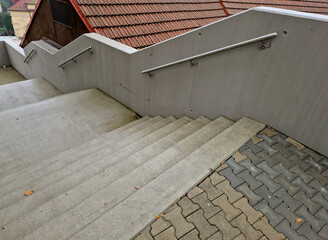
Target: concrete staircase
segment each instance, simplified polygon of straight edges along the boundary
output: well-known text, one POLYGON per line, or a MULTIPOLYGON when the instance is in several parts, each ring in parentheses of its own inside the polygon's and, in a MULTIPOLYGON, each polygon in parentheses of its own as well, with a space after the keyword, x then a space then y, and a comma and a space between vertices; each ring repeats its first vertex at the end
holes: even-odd
POLYGON ((172 116, 165 118, 159 116, 153 117, 147 116, 136 121, 133 113, 97 90, 91 89, 20 106, 0 112, 0 125, 8 127, 0 129, 0 234, 0 239, 131 239, 159 214, 167 208, 230 156, 251 138, 264 128, 263 124, 244 117, 235 123, 223 116, 213 121, 201 116, 194 120, 188 117, 177 119, 172 116), (30 189, 34 193, 28 197, 23 194, 30 189))

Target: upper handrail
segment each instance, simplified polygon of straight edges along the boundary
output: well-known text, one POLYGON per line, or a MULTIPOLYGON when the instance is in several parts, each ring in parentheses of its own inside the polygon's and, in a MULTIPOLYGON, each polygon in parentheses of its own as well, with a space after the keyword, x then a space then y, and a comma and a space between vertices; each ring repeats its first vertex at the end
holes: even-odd
POLYGON ((275 32, 254 38, 244 41, 234 44, 224 47, 213 50, 190 57, 185 58, 175 61, 165 64, 155 67, 147 69, 142 71, 142 74, 149 73, 153 71, 161 69, 175 65, 181 63, 194 60, 200 58, 214 54, 232 49, 250 44, 256 42, 265 40, 277 37, 277 34, 278 33, 275 32))
POLYGON ((29 63, 28 62, 37 51, 35 50, 37 49, 33 49, 27 56, 24 60, 25 63, 29 63))
POLYGON ((72 61, 76 62, 75 58, 79 56, 88 51, 89 51, 90 55, 91 54, 93 53, 92 48, 90 45, 89 47, 81 51, 70 58, 59 65, 57 66, 59 67, 63 69, 64 69, 64 64, 65 66, 68 62, 72 61))

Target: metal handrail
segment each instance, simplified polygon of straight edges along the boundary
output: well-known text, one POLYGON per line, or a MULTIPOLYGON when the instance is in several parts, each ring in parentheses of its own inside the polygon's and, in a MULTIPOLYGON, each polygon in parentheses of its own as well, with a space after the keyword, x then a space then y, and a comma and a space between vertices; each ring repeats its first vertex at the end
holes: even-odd
POLYGON ((89 47, 81 51, 75 55, 70 58, 59 65, 57 66, 63 69, 65 68, 63 66, 67 64, 68 62, 72 61, 76 62, 75 58, 79 56, 88 51, 89 51, 90 55, 91 54, 93 53, 92 48, 90 45, 89 47))
POLYGON ((277 34, 278 33, 275 32, 254 38, 241 42, 224 47, 213 50, 200 54, 185 58, 155 67, 147 69, 142 71, 143 74, 152 72, 153 71, 161 69, 175 65, 181 63, 194 60, 200 58, 214 54, 232 49, 250 44, 256 42, 265 40, 277 37, 277 34))
POLYGON ((35 50, 37 49, 33 49, 27 56, 24 60, 25 63, 29 63, 28 62, 37 51, 35 50))

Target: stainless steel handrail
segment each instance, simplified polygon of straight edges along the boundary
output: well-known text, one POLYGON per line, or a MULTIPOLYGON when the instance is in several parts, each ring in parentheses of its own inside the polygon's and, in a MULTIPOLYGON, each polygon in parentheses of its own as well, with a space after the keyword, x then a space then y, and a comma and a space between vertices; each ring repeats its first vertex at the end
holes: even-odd
POLYGON ((70 58, 59 65, 57 66, 60 67, 63 69, 64 69, 64 64, 65 66, 68 62, 72 61, 76 62, 75 58, 79 56, 88 51, 89 51, 90 55, 91 54, 93 53, 92 48, 90 45, 89 47, 81 51, 75 55, 70 58))
POLYGON ((155 67, 147 69, 142 71, 143 74, 152 72, 153 71, 161 69, 175 65, 181 63, 194 60, 197 59, 214 54, 232 49, 250 44, 256 42, 265 40, 277 37, 277 33, 275 32, 273 33, 268 34, 258 37, 254 38, 241 42, 224 47, 209 51, 201 54, 195 55, 191 57, 185 58, 155 67))
POLYGON ((29 63, 28 62, 37 51, 35 50, 37 49, 33 49, 27 56, 24 60, 25 63, 29 63))

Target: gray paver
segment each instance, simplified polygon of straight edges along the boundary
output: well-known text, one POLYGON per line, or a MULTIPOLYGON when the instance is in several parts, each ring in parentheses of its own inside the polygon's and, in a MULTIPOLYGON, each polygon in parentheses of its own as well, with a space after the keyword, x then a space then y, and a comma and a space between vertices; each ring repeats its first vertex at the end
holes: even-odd
POLYGON ((300 188, 291 183, 287 181, 283 175, 279 175, 281 176, 276 177, 274 180, 285 189, 287 190, 288 194, 292 196, 300 190, 300 188))
POLYGON ((249 159, 247 159, 245 160, 241 162, 240 161, 240 165, 241 165, 249 171, 253 177, 254 177, 262 173, 263 171, 262 169, 258 168, 253 164, 251 162, 249 159))
POLYGON ((309 210, 312 214, 315 214, 321 207, 321 205, 317 203, 316 203, 306 196, 304 192, 302 191, 298 191, 293 197, 293 198, 298 200, 302 202, 309 210))
POLYGON ((212 200, 223 194, 222 190, 216 188, 211 182, 209 178, 207 178, 198 186, 205 190, 210 201, 211 200, 212 200))
POLYGON ((179 239, 182 240, 199 240, 200 238, 199 239, 199 234, 197 230, 196 229, 192 230, 192 231, 188 233, 184 236, 181 238, 179 239))
POLYGON ((317 191, 317 190, 304 183, 302 179, 299 177, 295 179, 292 181, 292 185, 293 184, 297 186, 303 190, 306 194, 307 196, 311 198, 317 191))
POLYGON ((319 162, 323 157, 323 156, 314 151, 310 149, 305 147, 306 148, 304 148, 300 151, 304 152, 309 155, 315 159, 315 161, 319 162))
POLYGON ((325 171, 323 170, 325 169, 324 165, 321 164, 321 162, 319 163, 315 161, 312 157, 309 157, 307 158, 303 161, 309 164, 313 167, 319 172, 325 171))
POLYGON ((283 175, 284 175, 287 180, 288 181, 290 182, 291 181, 297 177, 297 175, 291 172, 287 169, 286 169, 282 163, 277 164, 276 166, 272 167, 279 172, 283 175))
POLYGON ((274 156, 273 158, 275 158, 279 160, 285 167, 285 168, 289 169, 297 164, 298 164, 298 157, 297 159, 296 155, 293 155, 288 158, 286 158, 283 154, 279 152, 279 153, 274 156), (296 157, 293 157, 294 156, 296 157))
POLYGON ((223 237, 224 240, 228 240, 232 239, 241 233, 239 229, 234 227, 226 220, 225 215, 223 212, 221 212, 215 215, 211 218, 209 220, 210 223, 215 225, 220 231, 222 233, 223 237))
MULTIPOLYGON (((306 236, 308 239, 313 240, 311 239, 319 240, 323 240, 323 238, 322 238, 315 232, 314 232, 308 223, 305 223, 296 231, 302 235, 306 236)), ((326 235, 325 237, 327 237, 326 235)))
POLYGON ((151 234, 150 233, 150 226, 149 226, 144 230, 142 231, 140 235, 135 238, 135 240, 153 240, 153 238, 151 234))
POLYGON ((170 222, 173 226, 175 230, 175 235, 179 238, 181 237, 193 229, 195 229, 194 228, 193 224, 187 222, 185 218, 182 216, 180 207, 177 207, 163 216, 165 220, 170 221, 170 222))
POLYGON ((214 226, 209 223, 205 218, 201 209, 199 209, 194 213, 187 217, 187 221, 191 222, 195 225, 199 232, 199 237, 202 239, 206 239, 208 238, 216 232, 219 230, 214 226))
POLYGON ((277 207, 282 201, 282 200, 276 197, 268 190, 267 186, 264 185, 262 186, 256 190, 255 191, 256 194, 261 196, 268 202, 270 207, 273 208, 277 207))
POLYGON ((276 213, 273 209, 269 207, 268 203, 266 201, 262 201, 253 207, 255 208, 255 209, 262 212, 268 219, 270 223, 273 227, 277 226, 284 218, 280 214, 276 213))
POLYGON ((311 165, 310 164, 305 162, 305 161, 300 160, 297 155, 294 154, 287 159, 293 162, 295 162, 295 164, 297 164, 305 171, 311 167, 311 165))
POLYGON ((300 158, 302 160, 303 160, 307 157, 309 156, 309 155, 296 148, 296 147, 292 145, 292 146, 289 147, 288 150, 293 153, 297 155, 299 159, 300 158))
POLYGON ((277 240, 281 239, 285 239, 285 236, 281 233, 277 232, 277 230, 272 227, 269 223, 267 218, 265 217, 263 217, 260 219, 255 223, 253 225, 254 228, 261 231, 266 236, 270 239, 277 239, 277 240))
POLYGON ((272 146, 272 147, 277 150, 286 158, 291 157, 289 156, 293 155, 293 152, 290 151, 284 147, 281 143, 278 143, 272 146))
POLYGON ((271 178, 269 178, 268 174, 264 173, 261 174, 256 177, 256 179, 262 182, 268 187, 269 191, 273 193, 274 192, 278 190, 278 189, 282 187, 280 185, 275 183, 271 178))
POLYGON ((322 186, 320 182, 316 179, 315 179, 309 183, 309 186, 315 189, 321 193, 327 200, 328 198, 328 189, 324 186, 322 186))
POLYGON ((283 233, 287 238, 293 240, 291 239, 300 240, 307 240, 306 238, 302 236, 298 233, 292 228, 291 229, 290 225, 286 219, 282 221, 276 228, 278 231, 283 233))
MULTIPOLYGON (((245 168, 235 161, 233 157, 230 157, 225 163, 232 169, 233 173, 237 174, 243 171, 244 169, 245 171, 245 168)), ((244 161, 246 161, 245 159, 244 161)))
POLYGON ((184 197, 177 203, 182 209, 182 215, 185 217, 189 215, 199 209, 199 206, 196 204, 192 203, 192 202, 189 198, 185 196, 186 197, 184 197))
MULTIPOLYGON (((249 150, 256 154, 264 149, 259 146, 253 143, 251 139, 250 141, 247 142, 246 145, 247 146, 252 150, 249 150)), ((242 149, 241 151, 243 151, 242 149)))
POLYGON ((308 183, 314 179, 314 177, 313 176, 306 173, 298 166, 300 165, 295 165, 295 166, 289 169, 289 171, 294 173, 300 177, 301 177, 304 182, 307 183, 308 183))
POLYGON ((286 141, 285 138, 287 138, 281 135, 283 134, 276 134, 278 135, 271 137, 274 139, 278 142, 283 146, 286 148, 290 146, 291 144, 291 143, 286 141))
POLYGON ((274 178, 278 176, 279 174, 280 176, 280 172, 276 171, 276 170, 269 166, 267 162, 264 161, 257 165, 257 167, 258 167, 265 171, 269 176, 269 177, 273 179, 274 178))
POLYGON ((222 240, 223 238, 223 236, 221 232, 216 232, 215 234, 211 236, 208 240, 222 240))
POLYGON ((296 222, 296 219, 300 217, 295 214, 294 214, 290 208, 288 208, 288 205, 284 203, 283 203, 276 208, 275 207, 275 212, 276 212, 280 214, 286 219, 287 219, 290 224, 292 228, 296 230, 297 229, 304 223, 302 222, 296 222))
POLYGON ((326 209, 328 209, 328 202, 323 196, 321 193, 317 193, 311 200, 312 200, 318 203, 326 209))
POLYGON ((285 189, 282 188, 280 189, 273 194, 275 195, 280 198, 280 199, 284 201, 284 203, 288 205, 288 209, 289 207, 293 212, 303 204, 301 202, 296 200, 289 195, 285 189))
POLYGON ((198 195, 202 193, 203 192, 205 191, 203 189, 198 187, 197 185, 196 187, 195 187, 191 190, 189 191, 187 195, 189 198, 193 198, 198 195))
POLYGON ((158 234, 171 226, 170 222, 166 221, 162 218, 159 218, 158 220, 154 222, 151 226, 151 232, 152 236, 156 236, 158 234))
MULTIPOLYGON (((256 154, 249 149, 246 150, 241 152, 242 154, 246 156, 250 159, 252 163, 256 165, 262 162, 265 159, 260 158, 261 156, 261 154, 256 155, 256 154)), ((261 149, 260 153, 263 153, 267 155, 263 149, 261 148, 259 149, 261 149)))
POLYGON ((320 230, 325 224, 324 222, 318 219, 311 214, 304 205, 303 205, 295 211, 295 215, 296 214, 301 217, 301 218, 306 220, 311 226, 311 227, 315 232, 319 232, 320 230))
POLYGON ((320 181, 321 184, 325 186, 326 185, 328 184, 328 177, 324 176, 325 175, 318 173, 313 167, 309 169, 306 172, 311 175, 315 177, 318 181, 320 181))
POLYGON ((327 239, 328 233, 328 225, 325 225, 323 228, 318 234, 320 236, 327 239))
POLYGON ((218 207, 213 205, 209 200, 207 197, 206 193, 203 193, 199 195, 192 199, 192 203, 193 202, 199 205, 204 212, 204 215, 206 219, 210 218, 211 217, 217 213, 221 211, 218 207))
POLYGON ((238 216, 238 217, 231 221, 231 225, 235 226, 236 227, 240 230, 241 230, 242 234, 245 235, 246 239, 258 239, 264 235, 261 232, 254 229, 253 226, 252 227, 248 221, 247 223, 246 216, 243 214, 242 214, 238 216))
POLYGON ((242 193, 247 197, 250 204, 254 206, 256 204, 260 202, 263 198, 260 196, 255 194, 249 187, 247 183, 244 183, 236 188, 236 190, 242 193))
POLYGON ((248 171, 246 171, 246 170, 238 174, 238 178, 239 177, 245 181, 250 187, 250 189, 254 190, 258 188, 262 185, 263 185, 263 183, 259 181, 258 181, 252 176, 251 175, 248 171))
POLYGON ((273 147, 269 146, 267 142, 262 142, 258 144, 260 146, 271 156, 279 152, 277 151, 279 150, 274 149, 273 147))
POLYGON ((227 220, 230 221, 240 214, 241 214, 241 211, 233 206, 228 200, 226 195, 222 195, 213 201, 213 204, 220 207, 220 208, 225 214, 227 220))
POLYGON ((220 183, 226 179, 226 178, 222 176, 216 172, 215 172, 210 176, 211 182, 213 185, 216 185, 220 183))
POLYGON ((233 173, 231 168, 227 168, 225 169, 220 171, 219 174, 220 174, 227 178, 229 181, 232 187, 234 187, 234 188, 240 185, 244 182, 244 180, 240 178, 233 173))
POLYGON ((248 222, 252 224, 255 223, 258 219, 262 217, 263 215, 260 211, 256 211, 248 202, 247 198, 243 197, 233 204, 236 208, 238 208, 246 215, 248 222))
POLYGON ((243 195, 232 188, 228 180, 226 180, 221 183, 215 186, 217 187, 217 188, 222 190, 228 197, 229 202, 232 203, 233 203, 239 199, 243 197, 243 195))
POLYGON ((277 143, 277 140, 275 138, 271 138, 266 135, 267 134, 261 133, 257 135, 259 136, 258 137, 262 138, 269 146, 275 145, 273 144, 277 143))
POLYGON ((328 224, 328 213, 326 209, 325 208, 321 208, 315 215, 315 217, 323 221, 327 224, 328 224))
MULTIPOLYGON (((274 158, 267 153, 266 151, 261 151, 263 152, 258 153, 258 156, 265 160, 269 166, 273 167, 274 166, 282 162, 279 159, 275 158, 274 158)), ((254 164, 256 164, 255 162, 254 164)))
POLYGON ((155 240, 172 240, 177 239, 175 235, 174 234, 174 229, 175 228, 171 227, 167 229, 155 237, 155 240))

